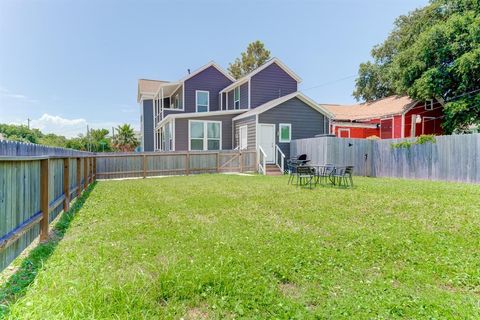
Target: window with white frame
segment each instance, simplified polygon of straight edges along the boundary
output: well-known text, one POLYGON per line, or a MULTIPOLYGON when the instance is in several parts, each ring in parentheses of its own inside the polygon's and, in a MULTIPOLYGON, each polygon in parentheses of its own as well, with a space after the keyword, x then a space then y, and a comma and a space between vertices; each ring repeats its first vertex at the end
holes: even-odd
POLYGON ((209 110, 209 91, 196 90, 196 111, 199 112, 208 112, 209 110))
POLYGON ((282 143, 289 143, 291 140, 291 124, 281 123, 279 125, 279 142, 282 143))
POLYGON ((180 98, 178 93, 174 95, 173 100, 172 108, 175 109, 180 109, 180 98))
POLYGON ((221 150, 221 122, 217 121, 205 121, 189 120, 189 150, 221 150))
POLYGON ((433 104, 434 104, 432 99, 428 100, 425 103, 425 110, 433 110, 433 104))
POLYGON ((234 90, 233 95, 234 105, 234 109, 240 109, 240 87, 236 87, 234 90))
POLYGON ((239 148, 240 150, 247 149, 248 145, 248 128, 245 124, 245 126, 241 126, 239 129, 239 148))

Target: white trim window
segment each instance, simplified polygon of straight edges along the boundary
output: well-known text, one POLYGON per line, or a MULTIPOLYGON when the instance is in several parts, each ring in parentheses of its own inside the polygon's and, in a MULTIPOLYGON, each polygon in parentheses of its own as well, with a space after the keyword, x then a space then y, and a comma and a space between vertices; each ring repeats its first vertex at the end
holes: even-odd
POLYGON ((233 94, 233 99, 234 109, 240 109, 240 86, 239 86, 235 88, 234 87, 233 94))
POLYGON ((198 151, 217 150, 221 150, 222 146, 221 144, 222 130, 221 121, 209 121, 189 120, 189 150, 191 151, 195 150, 198 151))
POLYGON ((196 91, 196 112, 208 112, 209 110, 209 91, 197 90, 196 91))
POLYGON ((433 99, 430 99, 426 101, 425 104, 425 110, 433 110, 433 99))
POLYGON ((239 131, 239 149, 242 150, 247 149, 248 145, 248 126, 246 125, 242 126, 240 126, 239 131))
POLYGON ((180 109, 180 100, 179 93, 178 93, 174 95, 172 107, 174 109, 180 109))
POLYGON ((291 124, 287 123, 280 123, 279 126, 279 142, 282 143, 289 143, 291 140, 291 124))

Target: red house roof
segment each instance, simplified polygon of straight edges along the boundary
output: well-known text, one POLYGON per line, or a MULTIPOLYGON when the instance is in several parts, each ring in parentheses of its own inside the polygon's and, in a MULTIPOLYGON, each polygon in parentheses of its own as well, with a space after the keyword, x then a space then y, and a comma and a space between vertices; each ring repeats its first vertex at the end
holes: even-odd
POLYGON ((417 102, 406 96, 391 96, 385 98, 365 103, 353 105, 323 104, 319 104, 334 115, 334 120, 345 120, 349 121, 358 120, 363 120, 379 118, 390 115, 399 114, 404 112, 417 102))

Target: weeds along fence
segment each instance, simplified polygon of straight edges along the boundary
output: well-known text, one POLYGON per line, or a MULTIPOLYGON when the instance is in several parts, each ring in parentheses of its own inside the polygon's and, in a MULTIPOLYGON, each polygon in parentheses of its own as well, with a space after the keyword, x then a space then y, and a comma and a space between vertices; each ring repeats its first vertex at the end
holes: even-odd
POLYGON ((0 271, 7 266, 28 246, 39 236, 42 241, 47 239, 50 223, 57 217, 60 212, 68 210, 71 201, 80 195, 95 179, 95 165, 93 154, 79 151, 6 141, 0 141, 0 271))
POLYGON ((330 163, 341 165, 355 165, 355 174, 364 176, 381 177, 390 177, 439 180, 475 183, 480 183, 480 134, 464 135, 437 136, 434 143, 414 144, 404 148, 395 148, 391 145, 404 141, 415 141, 415 139, 391 139, 381 140, 351 139, 331 137, 324 137, 295 140, 291 142, 291 154, 296 155, 306 153, 313 163, 323 164, 330 163))
POLYGON ((116 153, 96 154, 96 173, 99 179, 129 178, 136 177, 146 177, 170 175, 185 175, 203 173, 244 172, 248 172, 255 171, 257 162, 255 150, 224 150, 212 152, 208 151, 202 152, 162 152, 140 153, 132 153, 120 154, 116 153))

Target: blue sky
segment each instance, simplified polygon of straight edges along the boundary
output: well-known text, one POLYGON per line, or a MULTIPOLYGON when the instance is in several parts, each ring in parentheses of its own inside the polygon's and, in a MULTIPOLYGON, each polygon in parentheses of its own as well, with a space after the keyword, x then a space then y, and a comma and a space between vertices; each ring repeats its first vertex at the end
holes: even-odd
POLYGON ((381 42, 388 34, 396 17, 427 4, 427 0, 375 0, 261 1, 106 1, 46 1, 0 0, 0 123, 25 123, 30 117, 33 126, 49 132, 73 136, 86 131, 86 125, 110 128, 121 123, 130 123, 139 128, 139 108, 136 102, 137 78, 176 80, 184 76, 188 68, 193 70, 212 60, 226 68, 250 42, 258 39, 264 42, 268 49, 302 77, 301 90, 318 102, 343 103, 353 102, 354 76, 357 72, 359 63, 368 60, 371 47, 381 42))

